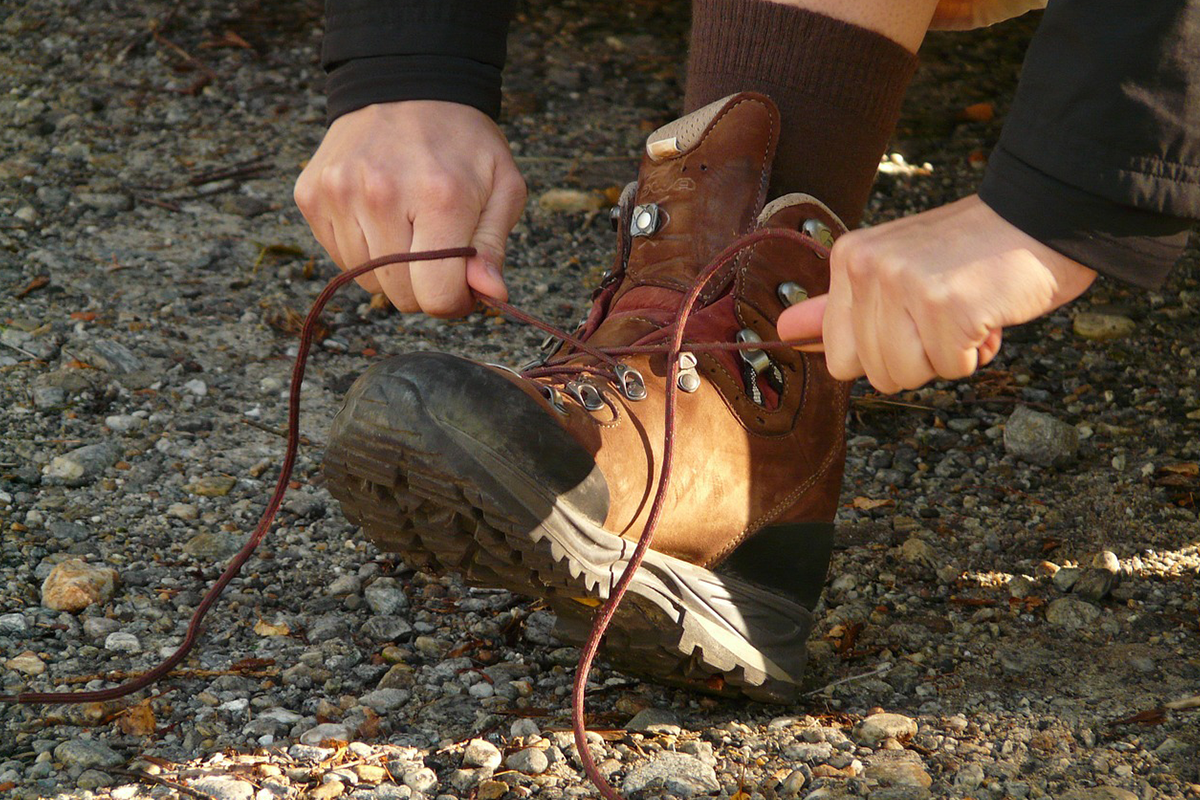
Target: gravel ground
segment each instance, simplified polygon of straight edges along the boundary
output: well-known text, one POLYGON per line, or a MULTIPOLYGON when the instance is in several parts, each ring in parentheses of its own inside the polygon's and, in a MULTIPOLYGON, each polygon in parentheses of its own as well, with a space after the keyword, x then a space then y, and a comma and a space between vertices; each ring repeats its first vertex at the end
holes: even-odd
MULTIPOLYGON (((814 641, 809 695, 785 708, 706 698, 637 682, 601 667, 592 676, 593 746, 602 768, 626 794, 758 798, 1123 798, 1200 797, 1200 710, 1183 707, 1200 692, 1198 571, 1200 270, 1193 250, 1162 292, 1145 295, 1104 281, 1077 305, 1008 334, 1002 355, 978 377, 886 399, 856 392, 838 550, 814 641)), ((102 687, 173 650, 201 593, 251 529, 277 473, 296 320, 333 272, 290 202, 290 184, 322 134, 319 2, 7 2, 0 3, 0 126, 0 531, 0 688, 102 687)), ((143 696, 112 705, 0 708, 0 790, 14 797, 368 798, 590 796, 569 737, 565 702, 577 652, 550 639, 551 615, 517 597, 419 573, 365 543, 321 488, 320 449, 341 394, 374 357, 409 349, 442 349, 519 364, 542 337, 491 316, 450 323, 385 314, 350 292, 336 302, 303 390, 305 446, 277 529, 227 592, 187 666, 143 696)), ((607 258, 609 233, 599 197, 632 177, 643 136, 678 110, 686 4, 647 0, 610 6, 530 0, 514 28, 504 123, 529 182, 532 203, 510 246, 513 295, 523 307, 563 324, 576 319, 607 258)), ((901 155, 880 178, 868 218, 877 222, 970 193, 1004 116, 1033 19, 978 33, 933 36, 893 147, 901 155)))

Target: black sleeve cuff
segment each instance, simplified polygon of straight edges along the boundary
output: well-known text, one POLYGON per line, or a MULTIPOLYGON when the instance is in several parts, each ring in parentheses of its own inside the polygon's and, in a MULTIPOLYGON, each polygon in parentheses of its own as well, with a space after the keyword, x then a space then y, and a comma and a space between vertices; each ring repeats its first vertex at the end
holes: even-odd
POLYGON ((1054 250, 1103 274, 1145 289, 1157 289, 1162 285, 1186 246, 1190 224, 1189 220, 1120 204, 1069 185, 1031 166, 1008 151, 1002 145, 993 150, 979 193, 980 198, 1005 220, 1054 250))
POLYGON ((501 71, 499 67, 462 57, 434 55, 394 55, 353 59, 333 69, 327 79, 327 118, 330 123, 341 115, 375 103, 409 100, 440 100, 454 102, 474 107, 495 119, 499 116, 501 104, 501 71))

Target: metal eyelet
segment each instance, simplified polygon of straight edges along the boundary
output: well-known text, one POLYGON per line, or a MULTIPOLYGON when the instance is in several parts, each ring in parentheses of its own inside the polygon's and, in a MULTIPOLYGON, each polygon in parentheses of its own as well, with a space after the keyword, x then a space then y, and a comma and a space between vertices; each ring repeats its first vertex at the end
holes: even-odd
POLYGON ((544 384, 537 384, 539 389, 543 394, 553 408, 559 413, 565 415, 567 414, 567 410, 563 401, 564 399, 562 393, 555 387, 544 384))
POLYGON ((832 248, 834 241, 834 237, 831 229, 819 219, 807 219, 802 226, 802 231, 824 247, 828 248, 832 248))
POLYGON ((635 237, 647 237, 653 235, 659 228, 662 222, 660 207, 656 204, 650 203, 635 206, 632 211, 630 223, 630 236, 635 237))
POLYGON ((619 230, 622 212, 622 208, 618 205, 611 208, 609 212, 609 218, 612 229, 614 232, 619 230))
POLYGON ((689 393, 694 393, 700 388, 701 382, 699 374, 696 368, 698 363, 696 357, 693 353, 685 351, 679 354, 679 370, 677 378, 677 384, 680 390, 689 393))
POLYGON ((603 408, 605 404, 598 388, 590 383, 583 381, 571 381, 566 384, 566 389, 585 410, 592 411, 597 411, 603 408))
POLYGON ((786 308, 797 304, 807 299, 809 295, 807 291, 797 283, 789 281, 781 284, 777 288, 777 295, 781 302, 786 308))
POLYGON ((618 387, 626 398, 633 401, 639 401, 648 397, 643 376, 635 369, 622 364, 617 364, 614 368, 618 383, 618 387))
MULTIPOLYGON (((739 350, 742 360, 761 373, 771 365, 770 359, 765 350, 759 349, 739 350)), ((753 329, 745 328, 737 333, 737 342, 762 342, 761 338, 753 329)))

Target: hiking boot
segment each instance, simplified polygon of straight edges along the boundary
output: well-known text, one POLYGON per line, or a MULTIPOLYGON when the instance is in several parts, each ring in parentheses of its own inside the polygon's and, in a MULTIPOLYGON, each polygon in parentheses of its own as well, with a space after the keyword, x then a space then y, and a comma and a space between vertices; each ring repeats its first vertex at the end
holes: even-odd
MULTIPOLYGON (((545 600, 559 618, 555 633, 570 643, 585 640, 593 612, 619 577, 644 528, 661 470, 667 357, 661 352, 620 355, 617 368, 563 343, 526 375, 445 354, 415 353, 388 358, 368 369, 353 385, 334 424, 324 462, 329 486, 345 512, 382 550, 398 552, 414 567, 459 571, 471 585, 499 587, 545 600)), ((699 350, 680 354, 672 475, 652 544, 608 630, 603 653, 615 667, 660 681, 769 701, 794 697, 806 659, 805 645, 829 561, 843 464, 848 385, 830 378, 822 356, 786 348, 742 351, 699 350)), ((779 126, 778 113, 767 97, 748 93, 725 98, 652 133, 637 182, 627 187, 614 214, 619 241, 614 266, 593 297, 592 311, 573 337, 600 350, 665 342, 685 294, 717 253, 756 228, 785 228, 806 233, 827 247, 845 228, 817 199, 795 193, 763 205, 779 126)), ((775 322, 785 306, 828 290, 828 264, 814 249, 794 240, 768 239, 750 246, 707 282, 685 327, 684 343, 776 340, 775 322)))

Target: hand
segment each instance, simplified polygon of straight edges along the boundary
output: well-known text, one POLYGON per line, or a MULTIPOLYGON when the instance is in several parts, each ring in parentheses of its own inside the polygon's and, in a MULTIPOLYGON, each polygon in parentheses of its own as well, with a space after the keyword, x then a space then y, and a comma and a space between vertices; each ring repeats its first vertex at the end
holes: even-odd
POLYGON ((501 273, 507 236, 522 214, 527 192, 502 133, 490 118, 470 106, 438 101, 406 101, 368 106, 337 118, 295 185, 294 197, 316 238, 344 271, 383 255, 472 245, 479 251, 477 257, 385 266, 357 280, 369 292, 384 292, 397 309, 447 317, 465 315, 475 306, 469 289, 504 299, 508 297, 501 273))
POLYGON ((830 373, 840 381, 864 376, 883 394, 916 388, 935 378, 964 378, 992 360, 999 350, 1003 327, 1027 322, 1050 312, 1082 294, 1095 279, 1097 273, 1038 242, 1000 217, 975 195, 937 209, 841 236, 832 249, 830 292, 785 309, 777 326, 782 339, 823 337, 823 344, 801 349, 824 349, 830 373))

